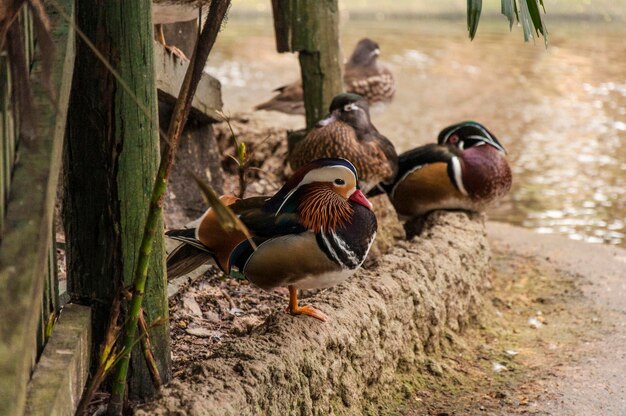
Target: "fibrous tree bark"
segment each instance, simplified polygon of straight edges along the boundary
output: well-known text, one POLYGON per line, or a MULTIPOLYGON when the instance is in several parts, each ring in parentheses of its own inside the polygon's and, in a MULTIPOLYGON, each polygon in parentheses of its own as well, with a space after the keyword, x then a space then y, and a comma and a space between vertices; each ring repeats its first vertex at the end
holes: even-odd
MULTIPOLYGON (((121 81, 98 59, 84 41, 78 39, 68 121, 67 140, 64 158, 64 221, 67 239, 68 290, 74 301, 93 307, 94 358, 98 356, 97 349, 105 332, 111 303, 118 290, 132 283, 136 262, 159 160, 157 103, 154 73, 153 38, 150 0, 139 0, 115 2, 100 0, 76 0, 76 23, 121 77, 121 81), (121 87, 123 81, 131 89, 130 93, 121 87)), ((149 282, 146 288, 144 306, 148 321, 168 315, 164 261, 163 237, 160 233, 155 239, 149 267, 149 282)), ((170 375, 169 327, 165 318, 165 324, 151 328, 150 335, 160 374, 166 382, 170 375)), ((153 392, 152 383, 140 349, 135 349, 131 363, 130 392, 132 397, 149 397, 153 392)))

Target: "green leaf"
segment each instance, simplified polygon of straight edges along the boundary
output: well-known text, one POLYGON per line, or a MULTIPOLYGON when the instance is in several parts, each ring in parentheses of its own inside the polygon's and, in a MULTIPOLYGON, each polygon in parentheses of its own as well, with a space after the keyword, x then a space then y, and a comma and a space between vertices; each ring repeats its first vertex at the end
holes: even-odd
POLYGON ((467 21, 469 36, 472 41, 475 36, 480 18, 482 7, 482 0, 467 0, 467 21))
POLYGON ((540 34, 538 33, 544 34, 542 24, 541 17, 538 4, 537 5, 537 0, 526 0, 530 16, 537 36, 540 34))
POLYGON ((501 13, 506 16, 509 23, 509 27, 511 31, 513 23, 516 19, 517 13, 515 2, 515 0, 501 0, 501 13))
POLYGON ((252 237, 248 229, 234 213, 231 209, 224 205, 211 186, 207 184, 199 178, 191 171, 190 174, 202 191, 203 196, 207 203, 215 212, 218 221, 221 227, 226 231, 231 231, 236 230, 241 231, 250 242, 253 248, 256 249, 256 244, 253 242, 252 237))
POLYGON ((547 36, 548 34, 539 9, 539 1, 541 2, 541 6, 543 7, 543 0, 520 0, 520 22, 523 28, 525 41, 527 41, 531 38, 533 38, 533 28, 536 36, 543 35, 546 48, 547 46, 547 36))
POLYGON ((51 337, 53 330, 54 325, 56 321, 56 317, 55 313, 51 313, 49 316, 45 326, 45 339, 49 339, 51 337))
POLYGON ((532 28, 532 22, 528 8, 526 0, 520 0, 520 6, 519 21, 522 26, 524 37, 524 41, 527 42, 531 39, 533 39, 532 28))
POLYGON ((237 147, 237 154, 238 164, 241 166, 245 165, 247 157, 247 151, 246 144, 242 142, 237 147))

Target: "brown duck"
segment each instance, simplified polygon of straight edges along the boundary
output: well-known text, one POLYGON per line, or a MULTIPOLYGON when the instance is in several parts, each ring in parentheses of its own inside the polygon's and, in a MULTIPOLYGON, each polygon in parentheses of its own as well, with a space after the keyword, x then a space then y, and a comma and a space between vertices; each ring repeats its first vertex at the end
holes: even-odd
MULTIPOLYGON (((343 81, 346 91, 360 95, 366 98, 370 104, 378 102, 391 102, 395 93, 395 81, 392 73, 388 65, 379 61, 380 49, 377 43, 368 38, 364 38, 358 42, 349 60, 345 65, 343 81)), ((277 111, 289 114, 305 114, 303 99, 303 90, 301 80, 277 88, 273 91, 279 93, 268 101, 256 106, 255 110, 277 111)))
POLYGON ((346 91, 358 94, 366 98, 370 104, 377 102, 391 102, 395 93, 395 81, 389 66, 378 61, 378 57, 380 54, 380 48, 378 44, 369 38, 365 38, 359 41, 344 70, 344 83, 346 87, 346 91))
POLYGON ((396 176, 398 160, 394 145, 371 124, 368 104, 366 99, 358 95, 350 93, 344 93, 336 96, 330 105, 329 114, 310 131, 302 141, 298 142, 289 156, 289 162, 292 169, 296 170, 313 160, 326 157, 340 157, 351 161, 356 167, 360 175, 361 187, 365 193, 380 183, 391 183, 396 176))

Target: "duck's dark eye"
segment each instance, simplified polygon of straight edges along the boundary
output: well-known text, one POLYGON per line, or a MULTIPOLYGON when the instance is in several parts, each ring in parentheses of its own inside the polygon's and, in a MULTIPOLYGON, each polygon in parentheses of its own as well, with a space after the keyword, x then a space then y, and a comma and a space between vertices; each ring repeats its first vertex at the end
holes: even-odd
POLYGON ((346 182, 342 179, 335 179, 334 183, 337 185, 344 185, 345 183, 346 182))

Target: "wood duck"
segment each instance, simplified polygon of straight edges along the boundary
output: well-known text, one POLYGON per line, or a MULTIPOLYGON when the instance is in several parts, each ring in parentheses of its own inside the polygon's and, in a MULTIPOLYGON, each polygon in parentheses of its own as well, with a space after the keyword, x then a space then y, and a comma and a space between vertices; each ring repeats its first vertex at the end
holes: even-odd
POLYGON ((343 93, 336 96, 331 103, 328 115, 322 120, 299 142, 294 145, 294 149, 289 156, 289 162, 292 168, 296 170, 313 160, 326 157, 342 157, 354 163, 360 173, 361 187, 366 193, 380 182, 391 183, 396 175, 398 158, 393 144, 374 127, 371 122, 367 100, 358 95, 350 93, 343 93))
POLYGON ((363 263, 375 238, 377 223, 371 204, 358 187, 357 169, 345 159, 321 159, 302 166, 273 197, 254 197, 241 200, 231 196, 222 197, 222 201, 231 208, 250 231, 254 245, 239 231, 223 231, 212 209, 208 209, 198 222, 197 228, 167 231, 166 235, 182 242, 167 258, 168 277, 175 277, 187 273, 213 258, 222 271, 228 274, 236 270, 257 286, 267 290, 287 285, 290 295, 288 313, 312 316, 323 321, 327 319, 326 315, 315 307, 298 305, 297 290, 328 287, 338 284, 353 274, 363 263))
POLYGON ((377 194, 381 188, 388 193, 397 212, 401 217, 408 218, 424 214, 435 209, 458 209, 474 211, 482 211, 491 203, 505 195, 511 189, 512 175, 505 156, 506 152, 495 136, 479 123, 470 120, 447 127, 438 135, 438 144, 428 144, 403 153, 399 157, 399 171, 393 184, 383 184, 371 192, 369 196, 377 194))
MULTIPOLYGON (((395 81, 392 73, 388 65, 379 61, 380 49, 378 44, 370 39, 364 38, 358 42, 350 58, 344 67, 344 73, 343 80, 346 91, 361 95, 367 99, 370 104, 377 102, 390 102, 395 94, 395 81)), ((256 106, 255 110, 277 111, 289 114, 306 114, 303 99, 303 89, 301 80, 274 89, 278 94, 268 101, 256 106)))

